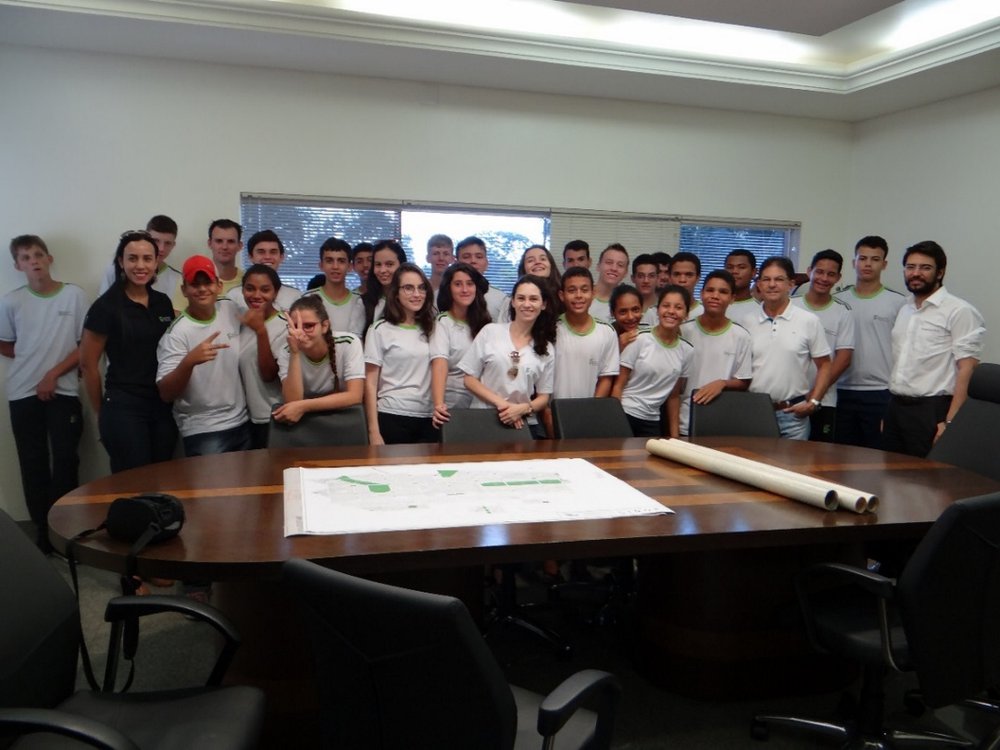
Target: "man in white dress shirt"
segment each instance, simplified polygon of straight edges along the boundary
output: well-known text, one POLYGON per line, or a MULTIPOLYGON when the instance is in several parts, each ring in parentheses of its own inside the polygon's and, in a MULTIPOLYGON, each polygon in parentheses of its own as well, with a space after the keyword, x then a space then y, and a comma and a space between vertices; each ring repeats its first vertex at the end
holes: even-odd
POLYGON ((947 261, 945 251, 936 241, 924 241, 907 248, 903 258, 904 280, 910 295, 898 315, 892 333, 893 365, 889 383, 891 395, 884 425, 883 449, 925 457, 966 400, 969 379, 980 358, 985 329, 984 320, 978 311, 967 302, 948 293, 943 284, 947 261))

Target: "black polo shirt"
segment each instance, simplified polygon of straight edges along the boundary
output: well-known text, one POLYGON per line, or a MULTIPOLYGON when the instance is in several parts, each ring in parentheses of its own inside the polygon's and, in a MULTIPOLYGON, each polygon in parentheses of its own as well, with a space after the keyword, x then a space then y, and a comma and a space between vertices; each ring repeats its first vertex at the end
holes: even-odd
POLYGON ((108 361, 105 380, 105 390, 117 390, 140 397, 159 399, 156 383, 158 342, 175 317, 171 301, 164 293, 149 288, 148 308, 128 298, 123 284, 117 282, 91 305, 84 321, 84 329, 106 337, 105 353, 108 361))

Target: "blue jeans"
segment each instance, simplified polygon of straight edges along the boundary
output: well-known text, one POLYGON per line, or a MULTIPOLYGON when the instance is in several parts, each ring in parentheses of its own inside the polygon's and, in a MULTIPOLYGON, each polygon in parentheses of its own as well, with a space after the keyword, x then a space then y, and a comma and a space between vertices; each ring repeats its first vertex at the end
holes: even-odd
POLYGON ((78 486, 78 447, 82 432, 82 408, 78 397, 57 394, 52 400, 44 401, 34 396, 9 402, 11 424, 17 450, 23 490, 29 515, 38 532, 40 542, 47 545, 47 513, 54 502, 78 486))
POLYGON ((183 437, 184 452, 186 457, 239 451, 251 449, 251 437, 249 421, 237 427, 226 430, 202 433, 183 437))
POLYGON ((112 473, 169 460, 174 456, 177 440, 177 427, 172 415, 171 405, 164 402, 157 397, 150 398, 134 395, 112 388, 105 393, 98 419, 98 424, 101 441, 109 457, 112 473))
POLYGON ((781 411, 776 411, 775 413, 781 437, 784 438, 798 440, 808 440, 810 433, 810 421, 808 418, 800 419, 792 414, 781 411))

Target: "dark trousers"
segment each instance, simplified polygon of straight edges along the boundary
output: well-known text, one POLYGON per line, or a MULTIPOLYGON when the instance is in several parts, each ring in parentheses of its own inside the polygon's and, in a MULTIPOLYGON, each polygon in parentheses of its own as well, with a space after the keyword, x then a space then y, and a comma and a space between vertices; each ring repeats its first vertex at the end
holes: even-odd
POLYGON ((809 440, 815 442, 823 442, 830 443, 835 442, 835 425, 836 415, 839 409, 839 404, 837 408, 820 406, 816 410, 809 418, 810 424, 809 440))
POLYGON ((169 460, 174 456, 177 440, 177 427, 172 415, 171 405, 163 402, 157 397, 152 398, 137 396, 112 388, 105 393, 98 419, 99 432, 103 446, 108 454, 112 473, 169 460))
POLYGON ((269 434, 270 422, 258 423, 250 422, 251 440, 251 449, 262 449, 268 447, 269 439, 269 434))
POLYGON ((926 457, 932 447, 937 428, 937 424, 944 421, 951 403, 951 395, 915 398, 892 395, 889 402, 884 425, 883 446, 884 450, 922 457, 926 457))
POLYGON ((835 443, 853 445, 877 449, 882 449, 882 424, 886 414, 890 396, 889 390, 864 391, 860 390, 837 389, 837 399, 836 420, 834 433, 835 443))
POLYGON ((415 417, 378 412, 378 419, 379 432, 386 444, 419 443, 432 443, 439 442, 439 432, 434 428, 430 417, 415 417))
POLYGON ((34 396, 9 402, 9 409, 18 457, 23 490, 29 514, 38 531, 40 541, 47 546, 47 513, 54 502, 78 486, 78 447, 82 432, 82 410, 79 398, 57 394, 52 400, 44 401, 34 396))
POLYGON ((659 420, 649 420, 638 418, 626 413, 626 416, 635 437, 659 438, 663 436, 662 422, 659 420))

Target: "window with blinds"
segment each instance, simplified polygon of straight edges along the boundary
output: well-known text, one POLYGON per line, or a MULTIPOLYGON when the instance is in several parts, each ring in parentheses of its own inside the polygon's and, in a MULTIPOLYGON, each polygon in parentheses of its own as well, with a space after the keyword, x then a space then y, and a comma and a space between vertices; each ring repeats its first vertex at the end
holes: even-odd
POLYGON ((561 268, 563 246, 574 238, 589 242, 595 272, 599 253, 610 244, 619 243, 627 248, 631 259, 642 253, 690 251, 700 256, 703 276, 715 268, 723 268, 726 255, 739 246, 753 251, 759 260, 774 254, 796 256, 799 225, 794 223, 689 218, 678 216, 479 206, 443 205, 400 202, 243 194, 240 201, 245 242, 258 230, 273 229, 281 238, 287 252, 279 273, 283 282, 303 289, 318 270, 320 244, 331 235, 353 244, 388 239, 400 239, 409 259, 429 272, 425 254, 427 240, 436 233, 448 234, 455 242, 473 234, 486 242, 490 265, 487 277, 498 288, 508 292, 516 279, 516 268, 525 249, 535 243, 549 247, 561 268))

